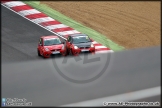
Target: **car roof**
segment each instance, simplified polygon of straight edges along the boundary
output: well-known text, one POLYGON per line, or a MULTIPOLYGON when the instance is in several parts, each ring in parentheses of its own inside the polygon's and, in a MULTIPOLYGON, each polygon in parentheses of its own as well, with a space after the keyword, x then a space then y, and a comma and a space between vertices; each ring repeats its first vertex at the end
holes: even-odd
POLYGON ((54 38, 58 38, 58 36, 52 35, 48 36, 41 36, 41 38, 46 39, 54 38))
POLYGON ((89 36, 85 34, 71 34, 73 35, 68 35, 73 37, 76 36, 89 36))

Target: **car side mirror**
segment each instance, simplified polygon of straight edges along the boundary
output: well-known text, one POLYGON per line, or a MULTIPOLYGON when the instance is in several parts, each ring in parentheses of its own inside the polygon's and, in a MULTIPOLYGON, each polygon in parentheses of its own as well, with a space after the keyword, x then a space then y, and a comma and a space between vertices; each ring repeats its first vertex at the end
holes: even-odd
POLYGON ((65 44, 65 42, 62 42, 62 44, 65 44))

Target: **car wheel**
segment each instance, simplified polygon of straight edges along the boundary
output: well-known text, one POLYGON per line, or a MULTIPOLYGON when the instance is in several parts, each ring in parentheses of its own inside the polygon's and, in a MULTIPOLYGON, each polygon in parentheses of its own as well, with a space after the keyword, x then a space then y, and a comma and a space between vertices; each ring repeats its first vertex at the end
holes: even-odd
POLYGON ((67 56, 67 50, 61 54, 64 56, 67 56))
POLYGON ((96 54, 94 53, 96 52, 91 52, 92 55, 96 54))
POLYGON ((76 52, 72 55, 77 56, 80 54, 77 52, 76 52))
POLYGON ((40 52, 38 51, 40 50, 37 50, 38 56, 41 56, 40 52))
POLYGON ((51 57, 48 55, 44 55, 43 53, 43 58, 46 59, 51 57))
POLYGON ((47 59, 45 58, 47 57, 43 56, 44 59, 47 59))
POLYGON ((66 50, 66 56, 69 55, 69 51, 67 47, 66 50))
POLYGON ((69 55, 69 51, 67 47, 66 50, 66 54, 69 55))
POLYGON ((69 55, 72 56, 73 55, 71 49, 69 51, 69 55))

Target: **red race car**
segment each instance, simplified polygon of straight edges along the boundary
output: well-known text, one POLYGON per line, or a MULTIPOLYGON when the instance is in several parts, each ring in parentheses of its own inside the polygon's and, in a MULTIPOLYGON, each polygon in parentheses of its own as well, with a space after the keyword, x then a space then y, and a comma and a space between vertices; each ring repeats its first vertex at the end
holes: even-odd
POLYGON ((62 54, 63 56, 66 55, 65 51, 64 42, 61 42, 61 41, 58 36, 44 36, 40 37, 37 49, 38 55, 39 56, 43 56, 44 58, 48 58, 52 55, 55 54, 62 54))
POLYGON ((70 54, 76 56, 80 54, 82 52, 89 52, 94 54, 95 52, 95 46, 93 44, 91 39, 85 34, 72 34, 74 35, 69 35, 66 41, 66 46, 65 44, 66 48, 66 55, 70 54))

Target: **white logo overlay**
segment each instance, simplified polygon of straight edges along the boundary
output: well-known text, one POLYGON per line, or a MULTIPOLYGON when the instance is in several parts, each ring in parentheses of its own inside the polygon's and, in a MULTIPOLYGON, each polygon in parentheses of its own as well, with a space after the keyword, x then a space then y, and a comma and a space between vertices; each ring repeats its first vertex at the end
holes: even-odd
POLYGON ((111 52, 106 52, 108 53, 99 54, 95 54, 87 53, 81 54, 78 56, 68 56, 59 58, 55 57, 52 60, 54 67, 61 77, 71 82, 76 83, 82 84, 84 83, 88 83, 93 81, 99 78, 105 72, 109 65, 111 56, 111 52))
POLYGON ((32 106, 32 102, 28 102, 27 99, 23 98, 22 99, 18 98, 2 98, 2 106, 32 106))

